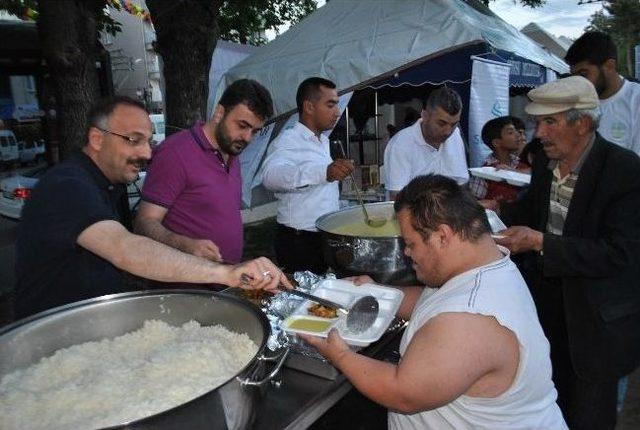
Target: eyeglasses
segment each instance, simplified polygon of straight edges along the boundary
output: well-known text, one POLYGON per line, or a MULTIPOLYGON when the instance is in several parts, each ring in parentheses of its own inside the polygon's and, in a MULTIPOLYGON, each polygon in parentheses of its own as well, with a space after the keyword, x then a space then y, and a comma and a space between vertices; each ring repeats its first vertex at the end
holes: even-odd
POLYGON ((131 146, 136 147, 141 145, 146 144, 150 145, 152 143, 152 139, 147 139, 142 137, 140 138, 136 138, 118 133, 114 132, 110 130, 99 128, 101 127, 95 127, 99 130, 104 133, 110 134, 121 138, 127 142, 131 146))

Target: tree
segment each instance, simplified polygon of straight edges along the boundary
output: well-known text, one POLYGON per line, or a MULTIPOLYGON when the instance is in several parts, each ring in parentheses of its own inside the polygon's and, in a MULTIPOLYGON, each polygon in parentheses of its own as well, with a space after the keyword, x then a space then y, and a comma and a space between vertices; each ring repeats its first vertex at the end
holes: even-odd
MULTIPOLYGON (((146 0, 157 34, 157 50, 163 59, 166 94, 166 113, 169 134, 179 128, 185 128, 205 117, 208 88, 208 76, 212 54, 219 36, 232 40, 258 44, 266 42, 261 32, 267 29, 275 29, 285 23, 295 23, 316 8, 316 0, 146 0)), ((36 20, 43 54, 46 61, 55 99, 60 140, 60 155, 63 159, 70 151, 83 145, 85 140, 84 122, 91 105, 99 95, 98 81, 95 64, 99 54, 99 31, 105 31, 115 34, 120 26, 105 13, 107 6, 119 8, 119 2, 102 0, 0 0, 0 9, 16 15, 36 20)))
POLYGON ((165 95, 167 134, 190 126, 196 121, 205 119, 208 90, 208 77, 211 59, 217 40, 220 36, 228 40, 258 44, 266 42, 261 32, 267 29, 275 29, 285 23, 295 23, 315 9, 316 5, 315 0, 245 0, 241 1, 203 0, 184 0, 180 2, 173 0, 147 0, 157 36, 157 51, 162 57, 164 65, 163 73, 166 84, 166 91, 165 95))
POLYGON ((591 31, 601 31, 610 35, 616 44, 618 49, 618 70, 624 75, 628 76, 632 75, 633 69, 633 52, 634 46, 640 43, 640 0, 617 0, 615 1, 603 1, 603 7, 604 11, 599 11, 593 14, 590 19, 590 25, 584 30, 591 31))
POLYGON ((97 22, 104 6, 104 0, 93 0, 82 2, 70 0, 41 0, 39 6, 39 18, 37 22, 43 56, 46 61, 52 80, 57 107, 59 128, 61 132, 60 151, 62 158, 73 149, 84 145, 86 138, 84 128, 77 125, 84 123, 92 102, 99 96, 98 78, 95 66, 98 56, 97 41, 98 29, 97 22))
POLYGON ((177 2, 173 0, 146 0, 156 31, 156 51, 161 55, 163 62, 163 74, 165 81, 165 113, 168 135, 180 128, 186 128, 205 117, 208 88, 208 75, 212 56, 219 34, 217 20, 223 0, 208 1, 192 0, 177 2))
POLYGON ((218 20, 221 37, 226 40, 247 44, 259 45, 266 43, 263 31, 269 29, 276 30, 283 25, 296 23, 316 9, 317 5, 315 0, 273 0, 269 1, 259 0, 226 2, 222 9, 218 20))
POLYGON ((51 88, 56 100, 57 118, 61 140, 59 149, 62 156, 68 153, 70 149, 81 146, 85 140, 84 131, 78 124, 83 124, 92 100, 98 95, 98 82, 95 65, 98 54, 97 41, 100 16, 105 5, 105 0, 90 0, 79 2, 72 0, 1 0, 0 8, 20 16, 30 12, 32 17, 37 17, 37 25, 43 58, 46 62, 48 73, 51 77, 51 88))

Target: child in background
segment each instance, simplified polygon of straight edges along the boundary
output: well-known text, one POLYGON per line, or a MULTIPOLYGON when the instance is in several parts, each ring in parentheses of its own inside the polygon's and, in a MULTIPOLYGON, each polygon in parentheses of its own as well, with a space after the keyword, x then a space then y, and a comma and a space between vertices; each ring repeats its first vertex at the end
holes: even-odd
MULTIPOLYGON (((491 148, 492 152, 483 165, 502 169, 520 171, 527 171, 528 166, 520 161, 518 156, 521 142, 521 135, 514 125, 513 117, 503 116, 488 121, 482 128, 481 135, 484 143, 491 148)), ((512 201, 517 198, 520 188, 504 182, 489 181, 476 177, 472 177, 469 183, 470 190, 477 199, 491 199, 501 201, 512 201)))
POLYGON ((521 154, 523 150, 527 143, 525 128, 525 124, 520 118, 513 116, 508 116, 515 128, 518 134, 519 139, 518 142, 518 148, 517 154, 521 154))

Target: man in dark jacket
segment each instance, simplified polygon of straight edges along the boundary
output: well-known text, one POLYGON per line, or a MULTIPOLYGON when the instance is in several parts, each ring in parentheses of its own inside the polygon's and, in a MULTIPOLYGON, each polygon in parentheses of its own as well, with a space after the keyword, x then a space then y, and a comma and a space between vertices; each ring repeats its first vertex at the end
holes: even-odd
POLYGON ((640 361, 640 232, 640 159, 632 152, 606 141, 596 133, 599 116, 597 93, 592 84, 583 77, 573 76, 544 85, 529 92, 532 103, 525 109, 537 122, 536 136, 542 140, 544 153, 537 157, 533 167, 531 185, 522 200, 498 206, 495 202, 483 201, 485 207, 499 209, 502 219, 511 227, 501 233, 504 237, 496 240, 514 253, 529 252, 526 276, 539 312, 541 323, 550 341, 554 380, 559 394, 558 402, 571 429, 613 429, 616 421, 617 380, 637 367, 640 361))

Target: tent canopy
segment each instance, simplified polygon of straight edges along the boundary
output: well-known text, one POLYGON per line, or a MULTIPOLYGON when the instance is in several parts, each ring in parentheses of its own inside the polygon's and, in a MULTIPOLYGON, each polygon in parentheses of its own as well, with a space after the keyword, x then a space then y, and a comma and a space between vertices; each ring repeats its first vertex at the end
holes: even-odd
POLYGON ((510 79, 509 86, 514 87, 534 87, 544 84, 546 80, 545 67, 510 52, 493 49, 485 43, 462 47, 446 55, 442 55, 377 80, 367 86, 376 89, 386 87, 399 87, 407 84, 416 87, 426 84, 439 85, 444 83, 453 84, 463 84, 469 82, 471 77, 472 63, 473 58, 479 56, 487 59, 510 64, 510 79))
POLYGON ((211 117, 215 106, 214 101, 216 98, 216 89, 222 77, 226 71, 248 56, 260 48, 255 46, 241 44, 219 39, 213 52, 209 76, 209 89, 207 105, 207 118, 211 117))
MULTIPOLYGON (((563 61, 544 50, 512 26, 507 24, 476 0, 332 0, 268 44, 227 71, 218 89, 217 94, 233 81, 243 78, 255 79, 267 87, 272 94, 276 116, 295 110, 295 93, 299 83, 310 76, 323 76, 335 82, 340 93, 364 87, 378 80, 393 76, 397 72, 466 46, 484 44, 492 50, 514 54, 521 58, 561 73, 568 72, 568 67, 563 61)), ((443 81, 451 71, 440 69, 443 81)))

